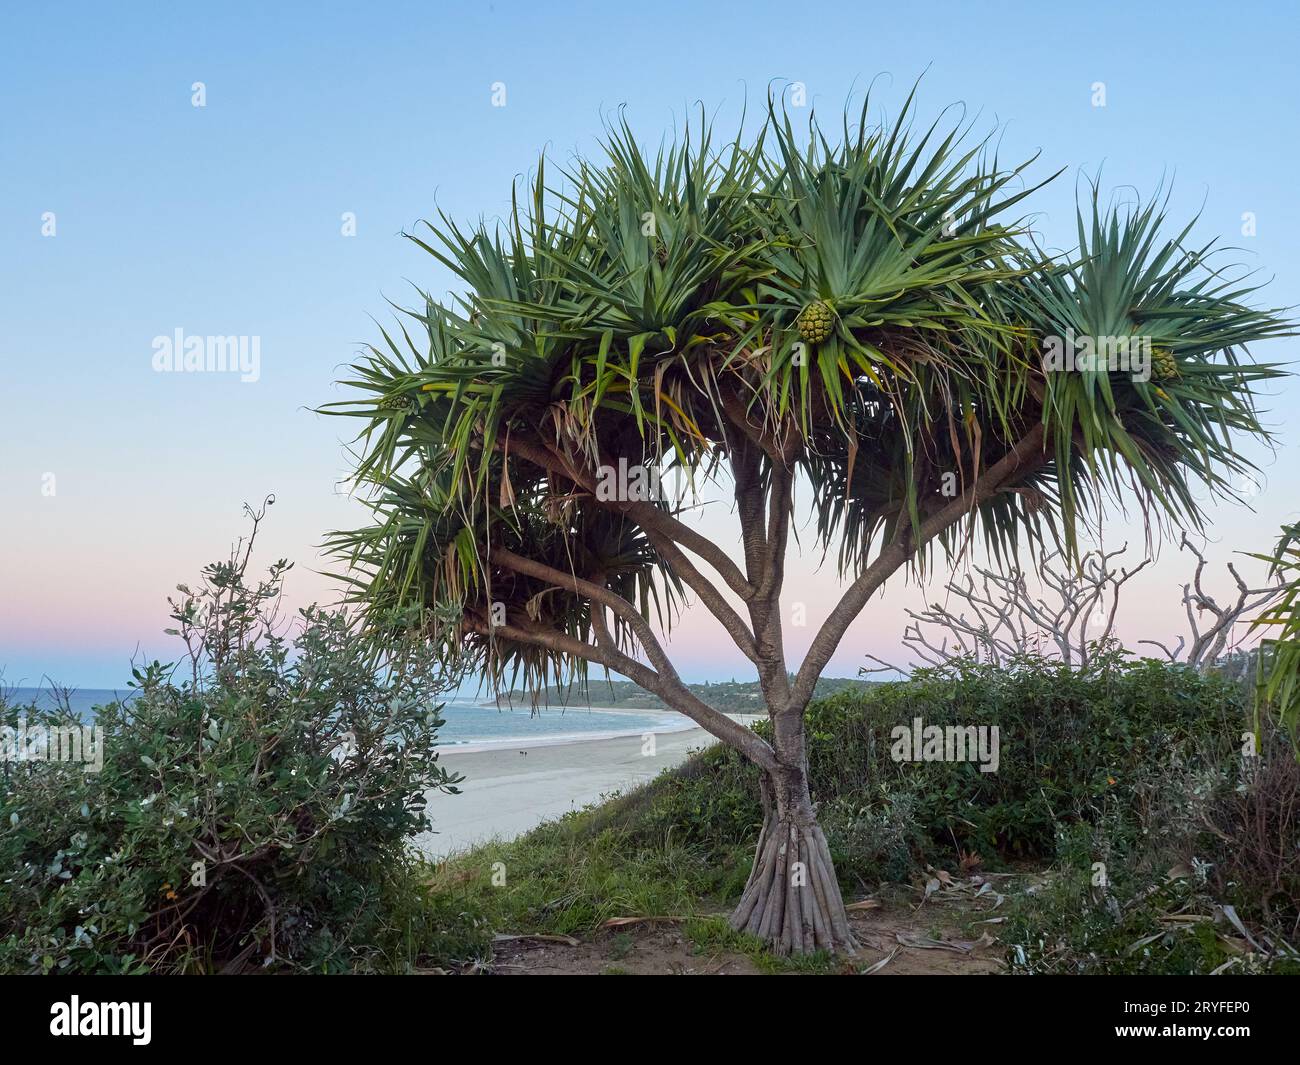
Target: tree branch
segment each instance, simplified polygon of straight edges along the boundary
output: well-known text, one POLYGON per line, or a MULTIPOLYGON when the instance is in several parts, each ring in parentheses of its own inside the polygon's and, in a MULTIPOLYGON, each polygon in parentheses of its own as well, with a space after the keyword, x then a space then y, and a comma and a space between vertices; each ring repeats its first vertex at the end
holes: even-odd
POLYGON ((906 526, 854 580, 818 631, 798 672, 791 694, 791 706, 801 711, 811 697, 817 680, 849 626, 861 611, 872 594, 921 547, 972 512, 979 503, 1003 488, 1007 483, 1040 467, 1049 458, 1043 450, 1044 426, 1039 422, 1004 456, 985 471, 965 493, 924 520, 917 537, 913 538, 910 526, 906 526))
POLYGON ((757 653, 754 635, 738 612, 733 609, 720 592, 694 565, 672 540, 658 531, 643 527, 648 539, 676 575, 694 591, 700 600, 732 637, 738 648, 753 662, 757 662, 757 653))
MULTIPOLYGON (((751 599, 755 591, 736 565, 719 546, 653 503, 642 500, 601 500, 598 495, 596 482, 588 473, 575 467, 568 457, 544 442, 510 437, 508 448, 524 459, 561 476, 588 492, 595 503, 621 512, 632 518, 645 530, 653 529, 696 554, 710 564, 729 587, 743 600, 751 599)), ((508 445, 503 441, 500 445, 503 449, 508 445)))
POLYGON ((644 664, 612 648, 603 648, 552 629, 539 629, 512 624, 490 626, 480 619, 467 616, 464 623, 474 631, 489 637, 500 636, 599 664, 625 676, 657 695, 669 706, 690 718, 715 737, 735 748, 757 765, 773 772, 778 765, 772 748, 756 733, 702 702, 678 678, 663 676, 644 664))
POLYGON ((1179 547, 1192 553, 1197 560, 1192 583, 1184 586, 1184 603, 1192 638, 1186 661, 1190 665, 1200 668, 1217 660, 1230 639, 1233 627, 1242 615, 1264 606, 1279 596, 1284 590, 1280 582, 1266 587, 1253 589, 1248 586, 1232 563, 1226 565, 1239 591, 1236 602, 1222 607, 1215 598, 1205 592, 1202 582, 1203 573, 1207 563, 1204 554, 1191 543, 1184 531, 1179 547), (1215 621, 1202 633, 1197 615, 1208 611, 1215 621))
POLYGON ((603 585, 579 577, 575 574, 557 569, 539 561, 521 556, 502 546, 491 551, 491 559, 497 564, 516 573, 537 578, 585 597, 594 605, 599 604, 609 608, 631 628, 642 648, 660 673, 675 678, 676 673, 650 625, 633 604, 603 585))

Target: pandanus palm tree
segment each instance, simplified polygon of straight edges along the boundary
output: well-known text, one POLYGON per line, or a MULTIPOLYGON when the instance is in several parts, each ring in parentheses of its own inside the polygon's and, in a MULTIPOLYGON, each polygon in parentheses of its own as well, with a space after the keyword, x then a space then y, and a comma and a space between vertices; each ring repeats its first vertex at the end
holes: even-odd
POLYGON ((1008 212, 1033 190, 958 126, 913 130, 911 97, 896 121, 873 125, 865 106, 831 135, 812 122, 804 135, 771 103, 758 134, 718 144, 703 121, 674 142, 646 152, 624 122, 610 129, 599 161, 575 163, 553 181, 543 160, 503 222, 465 226, 443 215, 408 237, 457 275, 464 289, 442 303, 427 296, 352 367, 353 396, 327 409, 361 419, 354 484, 375 514, 372 524, 332 535, 354 595, 383 618, 392 607, 422 607, 430 638, 475 665, 494 687, 585 683, 589 665, 635 680, 760 768, 764 819, 750 876, 732 923, 791 953, 855 948, 842 897, 808 785, 803 716, 816 682, 850 625, 891 574, 953 559, 979 540, 997 557, 1048 539, 1073 551, 1076 525, 1120 493, 1134 493, 1152 522, 1199 523, 1197 482, 1224 493, 1249 465, 1232 449, 1234 436, 1264 437, 1251 390, 1281 371, 1243 359, 1243 346, 1290 330, 1276 313, 1247 307, 1251 287, 1233 283, 1180 233, 1161 239, 1162 209, 1103 209, 1094 190, 1080 210, 1078 251, 1053 259, 1008 212), (665 649, 664 635, 685 604, 710 612, 758 673, 771 729, 754 732, 708 706, 686 686, 665 649), (802 547, 837 557, 842 587, 796 670, 787 668, 780 603, 797 487, 810 508, 802 547), (1067 335, 1149 341, 1159 375, 1046 366, 1043 340, 1067 335), (721 544, 700 533, 692 506, 626 471, 676 476, 696 497, 733 506, 739 536, 721 544))

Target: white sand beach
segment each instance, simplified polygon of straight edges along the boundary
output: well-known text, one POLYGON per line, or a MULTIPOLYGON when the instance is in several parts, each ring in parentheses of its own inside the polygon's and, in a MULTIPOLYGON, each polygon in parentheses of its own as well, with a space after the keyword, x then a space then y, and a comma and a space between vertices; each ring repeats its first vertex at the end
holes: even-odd
MULTIPOLYGON (((653 754, 643 753, 643 733, 609 738, 582 738, 567 742, 512 743, 508 748, 443 749, 440 762, 449 770, 465 775, 459 795, 433 794, 428 808, 435 830, 415 838, 415 846, 428 857, 441 858, 495 837, 511 839, 546 821, 600 800, 615 791, 626 791, 655 777, 661 770, 682 763, 692 751, 703 749, 716 741, 703 728, 656 733, 653 754)), ((755 719, 753 715, 734 715, 735 719, 747 723, 755 719)))

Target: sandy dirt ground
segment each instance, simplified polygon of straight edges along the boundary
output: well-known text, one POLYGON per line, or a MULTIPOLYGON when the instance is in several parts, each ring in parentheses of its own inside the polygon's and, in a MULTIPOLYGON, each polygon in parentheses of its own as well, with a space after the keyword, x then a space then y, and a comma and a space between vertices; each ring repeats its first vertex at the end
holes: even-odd
MULTIPOLYGON (((488 971, 500 975, 762 975, 762 971, 746 954, 700 951, 672 923, 656 923, 605 932, 570 943, 540 938, 503 938, 497 945, 488 971)), ((1002 948, 989 939, 966 939, 957 927, 963 911, 947 907, 917 907, 895 899, 875 908, 851 912, 850 921, 861 948, 857 956, 841 960, 839 971, 845 974, 900 975, 991 975, 1002 971, 1002 948)))

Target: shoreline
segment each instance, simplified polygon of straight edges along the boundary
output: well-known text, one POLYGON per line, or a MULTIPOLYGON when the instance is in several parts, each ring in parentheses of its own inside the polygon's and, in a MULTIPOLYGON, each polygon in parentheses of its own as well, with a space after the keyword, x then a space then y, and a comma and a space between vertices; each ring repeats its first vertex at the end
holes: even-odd
POLYGON ((614 730, 598 732, 566 733, 535 737, 500 737, 482 740, 471 740, 437 745, 440 756, 483 753, 494 751, 515 749, 520 750, 560 746, 646 735, 667 735, 697 729, 697 725, 688 719, 685 724, 673 723, 665 727, 633 730, 614 730))
MULTIPOLYGON (((606 713, 637 714, 651 713, 656 714, 679 713, 666 706, 646 707, 612 706, 593 704, 539 704, 538 709, 544 712, 575 712, 592 711, 606 713)), ((524 703, 516 704, 501 704, 491 700, 475 703, 479 708, 494 709, 504 712, 511 712, 523 710, 531 711, 531 704, 524 703)))
MULTIPOLYGON (((701 729, 694 721, 676 711, 652 711, 621 708, 592 706, 577 708, 579 712, 588 710, 614 716, 641 717, 648 713, 672 714, 673 719, 649 728, 603 730, 598 732, 574 732, 532 737, 520 735, 437 744, 441 754, 465 754, 499 750, 540 748, 648 735, 664 735, 701 729)), ((746 725, 764 716, 756 714, 727 714, 729 718, 746 725)))
MULTIPOLYGON (((438 745, 439 758, 453 754, 480 754, 494 750, 528 750, 545 746, 563 746, 569 744, 597 743, 602 740, 620 740, 630 736, 670 736, 676 732, 707 732, 677 710, 662 711, 681 719, 650 728, 632 728, 599 732, 559 732, 552 736, 498 736, 488 740, 467 740, 438 745)), ((640 717, 650 711, 643 710, 625 710, 610 706, 591 706, 585 708, 603 714, 613 714, 631 718, 640 717)), ((747 726, 765 718, 767 714, 726 714, 734 722, 747 726)))
MULTIPOLYGON (((447 770, 465 775, 457 795, 430 793, 428 811, 434 829, 411 839, 415 849, 436 862, 489 841, 513 839, 544 823, 647 783, 664 770, 680 765, 693 753, 713 745, 718 740, 688 719, 688 727, 652 732, 637 730, 615 735, 580 734, 571 738, 555 736, 512 742, 488 741, 493 746, 465 745, 439 748, 439 761, 447 770)), ((739 723, 748 724, 764 715, 726 715, 739 723)))

